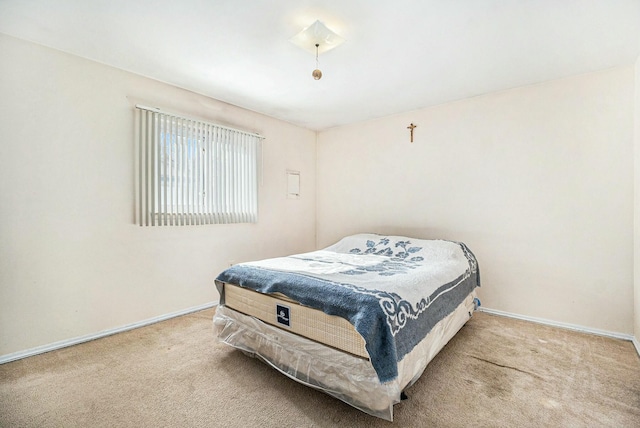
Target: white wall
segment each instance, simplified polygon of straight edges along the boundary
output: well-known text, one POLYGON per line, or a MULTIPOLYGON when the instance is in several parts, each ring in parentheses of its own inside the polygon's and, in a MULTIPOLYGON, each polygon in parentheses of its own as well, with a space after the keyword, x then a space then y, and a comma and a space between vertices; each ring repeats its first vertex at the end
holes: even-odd
POLYGON ((0 356, 120 326, 218 300, 212 280, 231 261, 241 261, 312 250, 315 246, 315 132, 310 131, 158 82, 0 34, 0 356), (144 228, 134 225, 134 171, 133 106, 136 101, 266 135, 264 146, 264 183, 260 191, 258 224, 194 226, 175 228, 144 228), (285 169, 301 170, 302 196, 297 200, 286 199, 285 169))
POLYGON ((317 230, 319 247, 329 244, 349 233, 371 232, 466 241, 479 260, 483 286, 480 291, 484 306, 502 311, 625 334, 633 333, 633 108, 634 68, 624 67, 496 93, 400 115, 332 129, 319 133, 317 151, 317 230), (408 124, 416 123, 415 143, 409 143, 408 124))
POLYGON ((184 90, 0 34, 0 351, 2 355, 131 323, 217 300, 212 278, 229 263, 311 250, 315 247, 316 219, 318 247, 328 245, 346 234, 365 231, 462 240, 469 244, 481 261, 483 304, 490 308, 616 332, 640 334, 640 228, 636 228, 636 273, 634 301, 634 215, 640 225, 640 196, 633 197, 634 179, 640 195, 640 173, 634 177, 634 152, 640 160, 640 89, 635 85, 635 138, 634 133, 634 79, 640 83, 640 64, 521 88, 322 132, 318 137, 316 177, 315 133, 184 90), (259 224, 168 228, 141 228, 133 224, 133 103, 139 101, 266 135, 264 147, 264 179, 260 199, 259 224), (302 197, 298 200, 285 199, 285 169, 301 170, 302 197), (415 143, 409 144, 406 125, 416 122, 415 143))

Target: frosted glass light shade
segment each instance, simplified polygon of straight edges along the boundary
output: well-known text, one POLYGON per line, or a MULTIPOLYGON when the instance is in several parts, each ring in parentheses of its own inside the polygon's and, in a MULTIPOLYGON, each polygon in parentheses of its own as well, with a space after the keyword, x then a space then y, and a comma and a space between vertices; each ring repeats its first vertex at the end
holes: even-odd
POLYGON ((299 47, 316 55, 316 44, 318 44, 318 54, 321 54, 336 47, 346 40, 328 28, 320 21, 316 20, 315 22, 290 39, 290 41, 299 47))

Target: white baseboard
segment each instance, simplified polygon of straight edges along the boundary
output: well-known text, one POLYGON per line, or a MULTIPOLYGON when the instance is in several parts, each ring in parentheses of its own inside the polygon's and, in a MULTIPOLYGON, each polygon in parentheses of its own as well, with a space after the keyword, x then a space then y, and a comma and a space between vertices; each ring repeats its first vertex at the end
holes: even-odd
POLYGON ((528 321, 536 323, 570 330, 602 336, 619 339, 631 341, 633 342, 640 355, 640 349, 637 341, 632 335, 596 329, 573 324, 558 322, 550 320, 539 318, 520 315, 488 308, 481 307, 477 310, 490 314, 512 318, 528 321))
MULTIPOLYGON (((149 325, 216 306, 219 302, 216 301, 193 307, 119 327, 79 337, 56 342, 26 350, 0 356, 0 364, 6 363, 86 342, 119 333, 149 325)), ((478 310, 490 314, 518 319, 561 328, 619 339, 631 341, 640 357, 640 342, 634 336, 626 334, 612 332, 584 327, 582 326, 515 314, 479 306, 478 310)))
POLYGON ((639 340, 635 337, 633 337, 632 341, 634 345, 639 356, 640 356, 640 344, 639 340))
POLYGON ((195 312, 213 307, 219 303, 215 301, 198 306, 162 315, 130 324, 79 337, 64 340, 26 350, 0 356, 0 364, 2 364, 40 354, 75 345, 134 329, 195 312))

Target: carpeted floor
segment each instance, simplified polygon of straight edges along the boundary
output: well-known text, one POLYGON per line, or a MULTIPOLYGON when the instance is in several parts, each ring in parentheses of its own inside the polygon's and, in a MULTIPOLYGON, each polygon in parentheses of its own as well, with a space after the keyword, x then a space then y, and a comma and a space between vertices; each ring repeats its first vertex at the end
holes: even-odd
POLYGON ((640 360, 631 342, 578 333, 481 313, 477 313, 432 362, 419 381, 408 390, 409 399, 394 407, 394 424, 371 417, 327 395, 294 382, 262 363, 215 341, 211 320, 214 310, 207 310, 87 343, 10 363, 0 365, 0 427, 11 427, 392 427, 640 427, 640 360))

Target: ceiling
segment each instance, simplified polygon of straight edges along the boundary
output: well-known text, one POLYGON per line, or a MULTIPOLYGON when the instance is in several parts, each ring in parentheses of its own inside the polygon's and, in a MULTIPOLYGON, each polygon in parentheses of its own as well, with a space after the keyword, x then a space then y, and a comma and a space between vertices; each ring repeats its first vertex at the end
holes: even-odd
POLYGON ((240 0, 0 0, 0 32, 139 74, 315 130, 391 115, 514 87, 634 63, 640 53, 640 0, 240 0), (289 39, 318 19, 347 40, 344 44, 319 56, 323 78, 316 82, 310 75, 316 64, 314 55, 293 45, 289 39))

